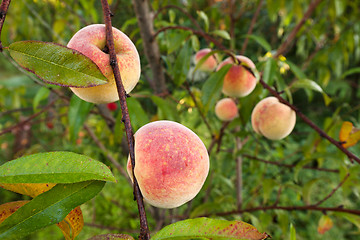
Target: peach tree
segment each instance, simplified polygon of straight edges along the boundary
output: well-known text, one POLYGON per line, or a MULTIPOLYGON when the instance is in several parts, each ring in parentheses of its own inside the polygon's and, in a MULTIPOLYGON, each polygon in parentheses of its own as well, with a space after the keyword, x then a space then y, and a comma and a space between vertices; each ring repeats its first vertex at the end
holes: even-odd
POLYGON ((5 239, 22 238, 28 235, 46 239, 48 233, 57 236, 56 224, 66 239, 134 239, 199 239, 265 239, 269 237, 299 239, 330 237, 356 239, 360 213, 358 209, 359 153, 357 142, 360 138, 357 100, 360 92, 356 81, 359 71, 359 26, 356 21, 359 11, 351 1, 316 0, 280 1, 140 1, 124 4, 119 1, 19 1, 2 0, 0 11, 0 47, 2 55, 0 70, 14 68, 13 72, 22 72, 22 78, 16 81, 6 72, 0 83, 0 107, 6 109, 0 116, 0 142, 1 146, 0 187, 0 237, 5 239), (50 31, 49 36, 34 35, 50 31), (13 196, 9 191, 21 194, 13 196))

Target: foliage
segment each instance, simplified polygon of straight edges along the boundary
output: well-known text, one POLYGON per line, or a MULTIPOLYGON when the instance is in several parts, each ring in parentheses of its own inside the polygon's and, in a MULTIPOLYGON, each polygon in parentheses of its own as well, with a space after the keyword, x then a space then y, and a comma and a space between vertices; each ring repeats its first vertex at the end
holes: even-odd
MULTIPOLYGON (((251 111, 259 100, 270 94, 260 83, 249 96, 238 99, 239 117, 226 125, 216 118, 213 105, 222 97, 220 90, 222 77, 227 69, 210 73, 201 72, 193 62, 193 55, 201 48, 210 47, 221 60, 229 54, 244 54, 253 60, 265 83, 271 86, 336 141, 351 140, 354 145, 346 147, 358 157, 360 153, 358 136, 360 125, 360 89, 358 85, 360 58, 360 1, 325 0, 321 2, 296 35, 295 41, 280 57, 275 57, 277 50, 289 37, 295 26, 300 23, 312 0, 294 0, 242 1, 233 5, 228 1, 151 1, 152 10, 158 13, 154 19, 155 30, 179 26, 190 29, 170 29, 159 32, 156 37, 160 50, 167 81, 168 96, 155 96, 148 80, 152 75, 144 51, 137 20, 130 1, 109 1, 114 14, 113 25, 126 33, 135 43, 142 58, 142 77, 127 102, 134 131, 152 120, 165 119, 178 121, 196 132, 210 151, 211 168, 209 176, 201 192, 191 203, 173 210, 163 210, 146 205, 149 226, 153 237, 163 227, 181 219, 207 216, 217 220, 242 221, 250 223, 260 232, 266 232, 276 239, 355 239, 359 237, 360 221, 358 215, 334 211, 317 211, 298 209, 291 211, 275 207, 288 206, 315 206, 330 194, 329 198, 316 207, 347 209, 360 209, 360 166, 323 138, 299 118, 292 134, 283 140, 271 141, 255 134, 251 127, 250 119, 251 111), (333 227, 322 235, 317 232, 319 219, 332 218, 333 227), (214 39, 230 51, 225 51, 196 31, 201 31, 214 39), (251 22, 260 3, 260 12, 250 33, 251 22), (167 5, 175 5, 182 9, 172 8, 160 10, 167 5), (242 189, 239 184, 239 172, 243 181, 242 189), (239 204, 239 190, 243 198, 239 204)), ((104 184, 103 180, 95 177, 77 178, 91 175, 86 167, 69 182, 64 182, 53 173, 55 187, 41 195, 34 195, 30 203, 44 213, 57 211, 42 204, 42 198, 63 202, 74 192, 79 194, 71 198, 71 202, 52 223, 60 222, 74 207, 84 203, 81 207, 85 223, 78 239, 88 239, 100 234, 123 233, 136 238, 139 228, 136 203, 132 201, 132 186, 120 170, 126 166, 128 153, 120 109, 110 113, 105 106, 88 104, 71 95, 67 88, 46 84, 32 74, 25 72, 10 59, 11 48, 25 40, 52 42, 64 45, 79 28, 87 24, 103 22, 100 1, 91 0, 69 1, 44 1, 22 0, 11 3, 1 35, 2 45, 9 48, 0 55, 0 133, 14 126, 12 130, 0 136, 0 170, 15 161, 9 161, 26 155, 32 158, 41 152, 66 151, 88 156, 97 164, 108 165, 117 182, 104 184), (86 199, 80 198, 80 192, 86 190, 85 183, 94 188, 86 199), (16 124, 43 110, 40 115, 24 124, 16 124), (109 157, 119 160, 120 168, 111 161, 109 157)), ((61 238, 61 231, 52 226, 31 234, 27 239, 61 238)), ((21 195, 6 190, 0 189, 0 203, 30 200, 29 194, 21 195)), ((54 170, 71 171, 76 164, 54 161, 54 170)), ((29 215, 30 229, 41 228, 51 223, 38 224, 35 215, 29 215)), ((15 212, 0 232, 14 225, 21 212, 15 212)), ((38 163, 59 159, 44 157, 38 163)), ((9 184, 20 184, 25 181, 13 180, 9 184)), ((20 173, 21 163, 13 173, 20 173)), ((17 189, 25 187, 16 185, 17 189)))

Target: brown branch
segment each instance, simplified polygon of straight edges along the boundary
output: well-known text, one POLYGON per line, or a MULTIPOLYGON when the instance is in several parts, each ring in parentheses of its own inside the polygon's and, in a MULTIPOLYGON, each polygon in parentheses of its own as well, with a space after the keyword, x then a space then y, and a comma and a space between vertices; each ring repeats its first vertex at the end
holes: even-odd
POLYGON ((201 27, 195 19, 186 11, 182 8, 175 5, 168 5, 166 6, 165 6, 159 9, 158 10, 155 14, 153 18, 153 20, 157 18, 159 14, 165 10, 173 8, 178 10, 185 14, 196 27, 200 30, 201 30, 201 27))
MULTIPOLYGON (((242 156, 253 160, 269 164, 276 165, 280 167, 282 167, 293 168, 297 166, 294 164, 285 164, 273 161, 269 161, 267 160, 261 159, 257 157, 246 154, 243 154, 242 156)), ((339 170, 335 169, 319 168, 304 166, 301 168, 306 169, 320 171, 328 172, 339 173, 339 170)))
POLYGON ((26 119, 22 121, 17 124, 12 126, 5 129, 0 132, 0 136, 5 134, 6 133, 11 132, 12 130, 17 128, 23 125, 28 123, 40 115, 48 110, 54 105, 57 100, 58 99, 54 99, 54 100, 44 107, 43 109, 36 113, 32 115, 26 119))
POLYGON ((326 139, 340 150, 347 155, 350 161, 356 160, 355 161, 359 163, 360 163, 360 159, 348 150, 342 146, 342 144, 331 137, 307 117, 298 109, 283 98, 281 97, 279 93, 263 81, 262 77, 261 76, 260 81, 260 82, 265 89, 266 89, 273 95, 279 99, 279 101, 287 105, 296 112, 299 117, 308 125, 312 128, 319 133, 320 136, 326 139))
POLYGON ((132 0, 132 4, 134 8, 138 22, 140 30, 140 34, 143 42, 144 50, 145 55, 148 61, 148 63, 152 72, 152 78, 151 85, 153 89, 156 94, 162 93, 166 93, 167 91, 165 76, 162 64, 160 51, 158 43, 153 39, 154 30, 152 18, 153 14, 149 7, 149 0, 132 0))
POLYGON ((111 18, 112 13, 110 11, 109 6, 107 0, 101 0, 103 11, 104 20, 106 28, 106 37, 107 45, 109 50, 110 58, 110 64, 113 70, 114 75, 119 96, 120 103, 122 112, 122 121, 124 122, 127 139, 129 147, 131 163, 132 163, 133 181, 134 192, 134 196, 137 202, 139 212, 140 220, 140 234, 139 239, 150 239, 150 234, 148 226, 146 214, 143 200, 141 192, 138 183, 134 174, 135 161, 134 144, 134 139, 128 110, 126 100, 126 93, 123 86, 114 46, 114 42, 112 29, 111 18))
POLYGON ((336 191, 343 185, 350 175, 348 172, 347 174, 341 182, 324 198, 315 204, 311 206, 318 206, 320 205, 332 196, 333 196, 336 191))
POLYGON ((224 216, 236 214, 240 214, 248 212, 262 211, 273 210, 297 211, 308 211, 308 210, 325 212, 329 211, 334 212, 341 212, 348 213, 360 216, 360 210, 354 209, 346 209, 341 206, 337 207, 327 207, 307 206, 267 206, 263 207, 258 207, 232 211, 219 213, 215 213, 202 215, 203 217, 207 217, 211 215, 222 216, 224 216))
POLYGON ((223 122, 223 124, 220 130, 219 136, 218 137, 214 136, 213 135, 212 141, 209 147, 208 148, 208 153, 210 154, 212 150, 216 143, 219 144, 221 143, 221 139, 223 135, 225 130, 229 124, 231 122, 223 122))
POLYGON ((248 36, 252 34, 253 29, 256 22, 262 6, 263 0, 260 0, 259 2, 256 10, 251 21, 250 27, 249 27, 246 38, 245 39, 240 53, 241 53, 242 56, 245 53, 249 39, 249 37, 248 36))
POLYGON ((153 33, 153 39, 155 39, 159 33, 172 29, 178 29, 187 31, 191 31, 193 34, 201 36, 207 40, 215 44, 217 48, 221 49, 222 50, 227 50, 220 42, 208 34, 202 31, 195 30, 191 28, 183 26, 168 26, 158 30, 154 35, 153 33))
POLYGON ((2 52, 3 48, 1 40, 1 34, 3 26, 6 16, 11 0, 3 0, 0 6, 0 52, 2 52))
POLYGON ((274 58, 276 58, 284 54, 288 51, 288 48, 293 41, 295 39, 296 35, 304 24, 306 20, 310 17, 313 12, 320 3, 323 0, 315 0, 310 3, 310 4, 302 19, 300 21, 294 28, 289 35, 285 41, 281 44, 276 53, 274 56, 274 58))

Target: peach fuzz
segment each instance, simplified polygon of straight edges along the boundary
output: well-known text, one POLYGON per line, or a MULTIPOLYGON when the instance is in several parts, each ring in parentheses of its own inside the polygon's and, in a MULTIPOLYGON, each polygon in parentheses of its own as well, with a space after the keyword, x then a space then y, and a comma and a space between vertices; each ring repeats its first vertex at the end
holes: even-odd
POLYGON ((231 121, 238 116, 238 110, 236 104, 233 99, 229 98, 224 98, 217 102, 215 106, 215 113, 218 118, 223 121, 231 121))
MULTIPOLYGON (((150 204, 156 207, 165 208, 175 208, 189 201, 195 197, 203 186, 209 171, 209 158, 207 150, 205 146, 198 136, 192 131, 186 127, 176 122, 162 120, 149 123, 140 128, 134 135, 135 141, 135 165, 134 174, 137 180, 144 199, 150 204)), ((127 172, 132 180, 131 162, 129 157, 127 165, 127 172)))
POLYGON ((295 125, 296 121, 296 115, 295 111, 288 106, 282 103, 275 97, 267 97, 259 102, 255 107, 252 112, 251 119, 252 126, 255 132, 266 137, 267 138, 273 140, 279 140, 284 138, 289 135, 292 131, 295 125))
MULTIPOLYGON (((214 55, 211 55, 205 60, 199 68, 200 70, 210 72, 214 70, 218 64, 214 55)), ((196 64, 206 55, 211 52, 211 49, 207 48, 206 48, 198 51, 195 55, 195 64, 196 64)))
MULTIPOLYGON (((117 101, 119 98, 113 72, 109 61, 110 55, 104 51, 106 43, 105 24, 93 24, 80 29, 70 40, 67 46, 80 52, 91 59, 99 68, 103 74, 109 81, 109 82, 103 85, 85 88, 70 88, 78 97, 86 101, 99 104, 117 101)), ((127 36, 119 30, 113 27, 113 35, 116 54, 122 81, 126 93, 130 93, 137 83, 139 81, 141 68, 139 55, 135 46, 127 36)))
MULTIPOLYGON (((217 71, 221 69, 224 66, 228 64, 232 64, 232 66, 227 73, 224 78, 223 86, 222 91, 225 95, 233 97, 244 97, 250 94, 254 89, 256 87, 257 81, 253 74, 250 71, 240 64, 239 65, 235 64, 233 58, 229 57, 220 63, 218 67, 217 66, 217 71)), ((255 68, 255 64, 248 58, 244 56, 239 55, 235 57, 242 63, 243 63, 251 69, 255 68)))

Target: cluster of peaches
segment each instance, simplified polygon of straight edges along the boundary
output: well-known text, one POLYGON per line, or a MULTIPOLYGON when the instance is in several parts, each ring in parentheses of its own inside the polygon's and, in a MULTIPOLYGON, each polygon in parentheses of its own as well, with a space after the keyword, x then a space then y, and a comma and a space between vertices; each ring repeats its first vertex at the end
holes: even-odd
MULTIPOLYGON (((135 175, 143 196, 146 201, 156 207, 169 208, 177 207, 193 199, 203 186, 209 171, 209 158, 207 150, 200 138, 190 129, 178 123, 170 121, 155 121, 142 126, 134 135, 135 143, 135 162, 134 171, 129 157, 127 165, 128 174, 132 180, 135 175)), ((72 37, 67 46, 90 58, 98 67, 103 74, 108 80, 107 84, 85 88, 70 88, 78 97, 86 101, 98 104, 115 102, 119 100, 118 93, 106 46, 106 40, 105 25, 95 24, 83 28, 72 37)), ((290 133, 295 123, 295 113, 287 106, 281 103, 275 97, 270 97, 261 101, 255 108, 252 115, 252 124, 255 131, 271 139, 281 139, 290 133)), ((236 62, 230 57, 218 65, 214 56, 210 56, 200 68, 207 71, 217 70, 227 64, 233 64, 224 79, 223 93, 231 97, 244 97, 251 93, 255 87, 257 82, 251 71, 255 66, 251 60, 243 56, 236 56, 236 62)), ((122 81, 126 93, 130 93, 139 80, 141 69, 139 55, 136 48, 130 39, 118 29, 113 28, 114 45, 122 81)), ((238 115, 238 110, 233 98, 226 98, 218 102, 215 109, 216 114, 221 120, 230 121, 238 115)), ((197 53, 195 57, 197 61, 210 51, 208 48, 197 53)))
MULTIPOLYGON (((240 115, 238 113, 238 108, 234 98, 243 97, 247 96, 256 88, 257 80, 252 71, 255 67, 255 64, 247 57, 239 55, 227 58, 219 64, 216 58, 216 55, 208 55, 211 53, 211 49, 206 48, 197 52, 195 56, 195 63, 197 65, 202 58, 207 57, 198 68, 201 70, 211 72, 215 70, 217 71, 227 64, 231 64, 232 65, 224 78, 222 93, 228 97, 222 99, 218 101, 215 107, 215 113, 218 118, 223 121, 231 121, 240 115)), ((288 106, 282 103, 275 97, 267 97, 259 102, 252 111, 251 120, 252 126, 255 132, 272 140, 277 140, 287 137, 292 131, 296 122, 296 113, 288 106)))

